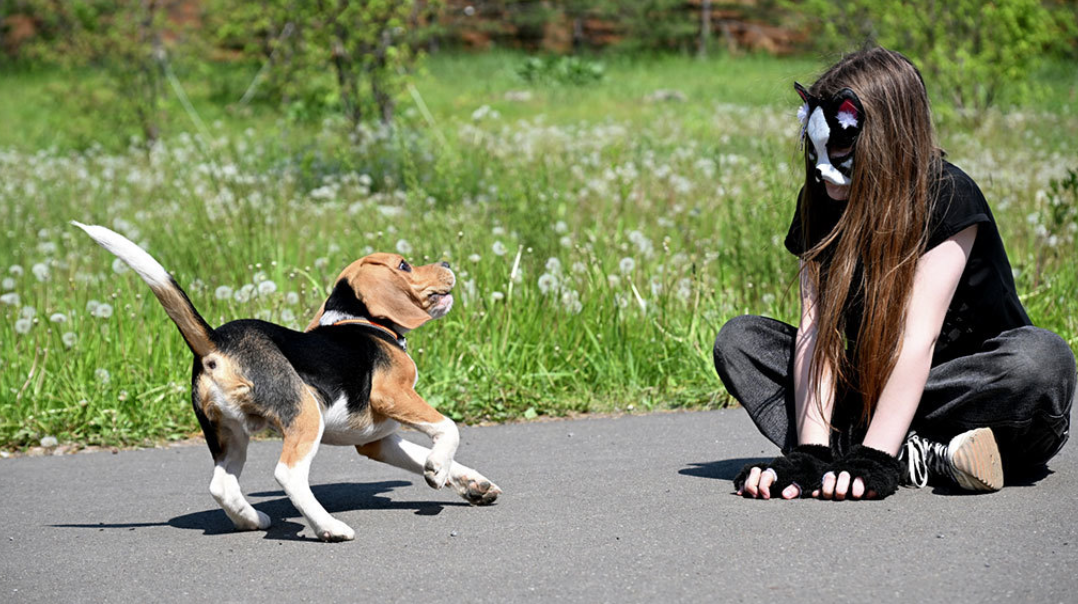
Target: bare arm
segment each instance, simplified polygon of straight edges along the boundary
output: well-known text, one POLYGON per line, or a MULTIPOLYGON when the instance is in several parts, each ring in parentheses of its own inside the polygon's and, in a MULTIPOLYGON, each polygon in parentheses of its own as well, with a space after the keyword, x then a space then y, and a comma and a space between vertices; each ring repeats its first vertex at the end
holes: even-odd
MULTIPOLYGON (((896 364, 879 398, 863 444, 868 447, 896 456, 905 439, 922 396, 931 366, 933 353, 945 316, 969 257, 977 232, 977 225, 962 230, 923 255, 918 261, 899 354, 896 364)), ((843 499, 849 489, 854 498, 860 498, 865 488, 859 477, 850 477, 845 471, 836 477, 831 473, 825 476, 822 489, 822 497, 843 499)))
POLYGON ((824 383, 819 388, 813 383, 810 371, 810 363, 817 340, 819 309, 817 304, 818 296, 815 288, 802 269, 801 276, 801 319, 797 334, 794 355, 794 379, 795 417, 798 440, 798 444, 810 444, 829 445, 830 436, 828 427, 833 409, 834 397, 834 388, 830 367, 825 367, 822 374, 824 383))

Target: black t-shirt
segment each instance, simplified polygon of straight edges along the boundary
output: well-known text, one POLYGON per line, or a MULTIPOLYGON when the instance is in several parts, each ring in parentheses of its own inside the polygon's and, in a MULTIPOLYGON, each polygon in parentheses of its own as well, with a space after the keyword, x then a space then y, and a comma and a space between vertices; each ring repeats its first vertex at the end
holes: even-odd
MULTIPOLYGON (((929 223, 928 251, 971 225, 979 225, 971 253, 947 312, 934 352, 933 365, 979 350, 984 342, 1007 330, 1032 324, 1016 293, 1011 268, 997 226, 985 199, 975 182, 957 167, 944 160, 944 172, 935 190, 937 195, 929 223)), ((834 228, 846 207, 846 202, 829 199, 821 188, 820 194, 813 196, 817 201, 817 214, 811 222, 809 238, 802 233, 801 214, 801 197, 785 242, 788 251, 799 256, 821 240, 834 228)), ((861 296, 856 292, 851 292, 847 313, 847 340, 856 341, 863 308, 861 296)), ((853 282, 860 280, 860 267, 853 282)))

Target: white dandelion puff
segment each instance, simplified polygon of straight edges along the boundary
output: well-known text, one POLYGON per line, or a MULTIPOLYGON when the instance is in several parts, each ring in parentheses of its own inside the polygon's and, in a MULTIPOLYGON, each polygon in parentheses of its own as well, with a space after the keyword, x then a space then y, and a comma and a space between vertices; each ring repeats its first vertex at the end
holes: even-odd
POLYGON ((122 274, 127 272, 130 270, 128 265, 125 262, 118 258, 115 258, 112 262, 112 269, 115 274, 122 274))
POLYGON ((761 299, 765 306, 770 306, 774 304, 776 300, 776 296, 772 293, 764 293, 761 299))
POLYGON ((315 268, 324 269, 328 264, 328 259, 324 257, 320 257, 314 260, 314 264, 315 268))
POLYGON ((21 301, 19 294, 15 292, 10 292, 0 296, 0 303, 13 306, 18 306, 21 301))
POLYGON ((258 294, 263 296, 272 294, 276 292, 278 288, 275 282, 271 280, 264 280, 257 285, 258 294))
POLYGON ((281 310, 280 316, 280 320, 284 323, 288 324, 294 322, 296 318, 294 312, 290 309, 286 309, 281 310))
POLYGON ((563 221, 558 221, 554 227, 555 232, 559 234, 564 234, 568 232, 568 225, 563 221))
POLYGON ((114 309, 110 304, 106 303, 101 303, 96 307, 92 313, 92 315, 98 318, 106 319, 110 318, 113 314, 114 309))
POLYGON ((67 322, 68 318, 66 314, 60 313, 52 313, 49 318, 50 322, 55 323, 63 323, 67 322))
POLYGON ((620 260, 619 265, 619 269, 621 273, 626 274, 631 273, 635 269, 636 263, 634 259, 630 257, 625 257, 620 260))
POLYGON ((20 277, 24 275, 24 270, 21 265, 15 264, 17 265, 12 265, 9 269, 9 273, 17 277, 20 277))
POLYGON ((61 340, 66 348, 72 348, 76 343, 78 338, 76 333, 68 331, 61 335, 61 340))
POLYGON ((33 323, 32 319, 25 318, 21 318, 15 321, 14 328, 16 333, 21 334, 27 334, 32 327, 33 323))
POLYGON ((298 293, 293 291, 289 291, 285 296, 285 300, 286 304, 291 305, 297 305, 300 301, 300 297, 298 293))
POLYGON ((101 303, 94 299, 87 301, 86 308, 87 313, 93 316, 101 303))
POLYGON ((10 277, 7 277, 2 280, 2 288, 5 290, 13 290, 16 286, 17 283, 15 279, 10 277))
POLYGON ((399 239, 396 244, 396 248, 397 252, 401 254, 406 256, 410 256, 413 251, 413 247, 408 241, 404 239, 399 239))
POLYGON ((35 277, 39 282, 43 282, 49 280, 49 268, 46 264, 42 263, 36 263, 31 269, 35 277))
POLYGON ((481 258, 482 257, 478 254, 473 254, 475 253, 468 255, 468 260, 473 263, 477 263, 480 262, 481 258))
POLYGON ((621 286, 621 277, 616 274, 611 274, 607 276, 607 280, 609 287, 615 289, 621 286))
POLYGON ((95 377, 102 383, 110 383, 111 376, 108 370, 103 368, 98 368, 95 372, 95 377))
POLYGON ((575 290, 567 290, 562 295, 561 301, 564 308, 571 314, 578 314, 582 311, 583 306, 579 298, 579 293, 575 290))
POLYGON ((495 291, 491 293, 491 297, 492 301, 497 302, 502 300, 505 298, 505 294, 500 291, 495 291))
POLYGON ((500 256, 504 256, 507 252, 507 248, 500 240, 496 240, 492 246, 492 251, 495 255, 500 256))
POLYGON ((22 318, 33 319, 37 313, 36 309, 32 306, 23 306, 20 312, 20 315, 22 318))
POLYGON ((555 257, 550 257, 546 262, 545 267, 547 271, 553 275, 560 275, 562 272, 562 265, 559 259, 555 257))
POLYGON ((553 274, 549 273, 545 273, 538 278, 538 286, 542 294, 546 295, 556 291, 558 286, 558 278, 553 274))
POLYGON ((223 285, 216 288, 215 293, 215 298, 218 300, 227 300, 232 298, 233 294, 233 290, 230 286, 223 285))

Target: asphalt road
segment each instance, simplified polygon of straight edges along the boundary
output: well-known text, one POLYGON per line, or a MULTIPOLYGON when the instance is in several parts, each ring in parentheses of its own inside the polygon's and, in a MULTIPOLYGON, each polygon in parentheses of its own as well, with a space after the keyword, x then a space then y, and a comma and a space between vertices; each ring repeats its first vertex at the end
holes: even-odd
POLYGON ((731 479, 743 463, 775 454, 741 409, 464 428, 458 458, 498 483, 506 493, 492 508, 471 508, 450 491, 431 491, 420 478, 357 456, 351 448, 323 447, 312 469, 312 490, 330 512, 356 529, 357 541, 337 544, 318 543, 271 476, 281 443, 272 441, 253 443, 242 484, 252 503, 275 521, 269 532, 237 533, 207 492, 212 467, 207 449, 196 447, 0 460, 0 603, 138 602, 564 602, 859 601, 886 602, 1078 602, 1078 452, 1071 442, 1038 483, 975 496, 906 489, 881 502, 751 501, 732 495, 731 479))

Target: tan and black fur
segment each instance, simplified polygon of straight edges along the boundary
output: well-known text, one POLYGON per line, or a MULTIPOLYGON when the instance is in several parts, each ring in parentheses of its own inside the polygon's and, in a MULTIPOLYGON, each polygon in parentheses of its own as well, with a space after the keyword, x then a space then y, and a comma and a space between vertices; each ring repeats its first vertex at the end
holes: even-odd
POLYGON ((274 476, 322 541, 352 540, 355 531, 326 512, 309 490, 309 466, 321 443, 354 446, 361 454, 423 475, 430 486, 438 488, 450 483, 472 505, 491 504, 502 491, 479 473, 453 461, 460 438, 455 424, 427 404, 414 390, 418 370, 405 349, 405 334, 430 320, 444 316, 452 306, 455 277, 447 262, 414 267, 397 254, 372 254, 351 264, 339 275, 333 290, 304 333, 260 320, 236 320, 213 329, 205 322, 181 288, 160 264, 130 241, 107 228, 73 223, 132 267, 150 287, 194 354, 191 402, 216 465, 209 490, 239 530, 268 529, 270 519, 247 503, 238 485, 250 435, 269 426, 283 436, 283 448, 274 476), (429 449, 399 438, 396 432, 402 423, 430 436, 433 444, 429 449))

